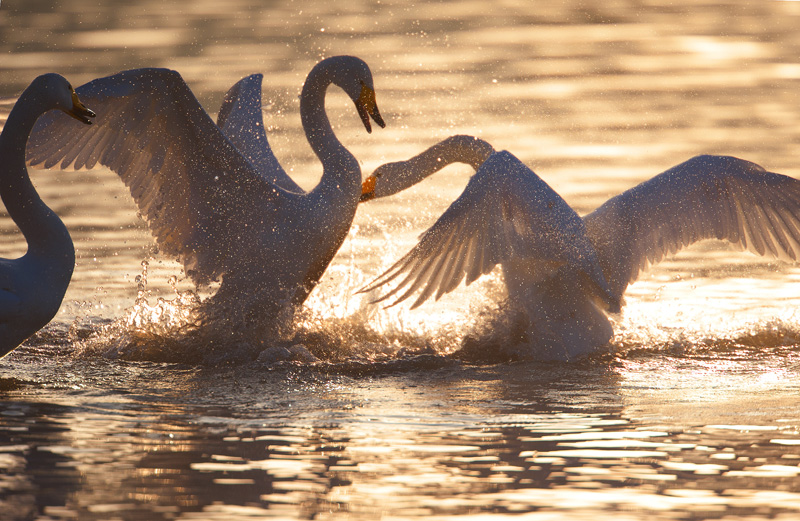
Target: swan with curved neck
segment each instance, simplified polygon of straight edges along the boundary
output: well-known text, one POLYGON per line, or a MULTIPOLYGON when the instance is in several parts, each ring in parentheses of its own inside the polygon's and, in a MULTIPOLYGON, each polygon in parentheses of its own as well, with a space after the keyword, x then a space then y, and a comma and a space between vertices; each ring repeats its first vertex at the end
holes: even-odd
POLYGON ((86 135, 78 139, 58 139, 64 120, 55 115, 39 122, 32 136, 28 156, 31 164, 89 169, 99 163, 116 172, 130 188, 133 197, 164 253, 182 258, 186 272, 198 286, 219 278, 223 279, 212 302, 239 302, 255 314, 269 315, 303 303, 344 240, 352 222, 361 192, 361 171, 357 161, 335 136, 323 103, 329 85, 340 86, 353 101, 366 131, 371 132, 370 119, 385 127, 377 107, 371 70, 360 58, 339 55, 319 62, 309 73, 300 96, 301 119, 306 138, 322 164, 324 170, 319 184, 307 194, 288 177, 270 150, 264 130, 260 105, 260 74, 244 78, 229 91, 215 125, 177 72, 161 69, 137 69, 98 79, 76 89, 83 99, 100 110, 113 106, 86 135))
POLYGON ((582 219, 581 226, 575 226, 573 214, 565 210, 566 203, 534 173, 508 152, 494 152, 490 144, 468 136, 453 136, 409 160, 381 165, 363 184, 362 200, 393 195, 458 160, 478 167, 463 193, 421 237, 418 245, 363 290, 369 291, 392 282, 396 285, 377 301, 399 294, 396 304, 420 290, 415 307, 435 293, 437 298, 458 286, 465 278, 467 284, 501 264, 511 306, 522 313, 528 324, 522 350, 513 353, 514 357, 571 360, 608 344, 614 332, 605 312, 619 311, 624 292, 646 267, 702 239, 721 239, 758 254, 796 262, 800 259, 800 180, 769 172, 754 163, 727 156, 696 156, 611 199, 582 219), (576 256, 592 260, 587 264, 576 263, 576 256))
POLYGON ((470 165, 477 171, 480 167, 495 151, 489 143, 479 138, 465 135, 454 135, 440 142, 408 160, 383 164, 376 169, 363 183, 361 201, 365 202, 374 198, 381 198, 395 194, 420 182, 441 169, 453 163, 464 163, 470 165))
MULTIPOLYGON (((70 281, 75 262, 75 252, 68 230, 56 214, 42 201, 31 182, 25 163, 25 150, 29 135, 37 119, 50 109, 59 109, 85 124, 91 124, 94 113, 83 105, 66 79, 56 74, 46 74, 36 78, 17 100, 0 134, 0 195, 8 213, 27 241, 28 249, 25 255, 17 259, 0 259, 0 356, 4 356, 49 322, 57 313, 70 281)), ((74 122, 71 131, 76 131, 74 122)))

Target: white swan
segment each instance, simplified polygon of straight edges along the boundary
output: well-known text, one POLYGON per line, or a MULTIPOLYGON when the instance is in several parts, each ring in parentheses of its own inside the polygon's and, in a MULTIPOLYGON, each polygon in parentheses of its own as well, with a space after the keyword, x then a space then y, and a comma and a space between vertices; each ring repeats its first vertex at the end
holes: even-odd
MULTIPOLYGON (((10 113, 0 135, 0 195, 9 215, 19 228, 28 244, 27 254, 17 259, 0 259, 0 357, 4 356, 49 322, 57 313, 70 281, 75 262, 74 246, 67 229, 59 218, 41 199, 32 184, 25 165, 25 150, 27 139, 38 117, 52 109, 60 109, 83 123, 90 124, 95 114, 83 105, 66 79, 56 74, 46 74, 36 78, 20 96, 10 113)), ((79 134, 77 124, 73 123, 63 128, 74 135, 79 134)))
POLYGON ((604 311, 614 311, 627 287, 648 266, 703 238, 725 240, 756 253, 793 261, 800 259, 800 180, 765 171, 761 166, 734 157, 697 156, 613 198, 583 218, 583 227, 577 225, 566 204, 537 176, 508 152, 494 152, 489 144, 468 136, 453 136, 410 160, 382 165, 364 183, 362 200, 391 195, 417 182, 456 160, 479 166, 462 194, 421 237, 418 245, 363 290, 369 291, 406 275, 391 291, 378 300, 383 300, 405 289, 398 302, 422 288, 416 306, 436 292, 436 298, 453 289, 466 277, 467 284, 501 263, 511 305, 524 311, 529 322, 526 341, 531 347, 528 357, 562 360, 573 359, 608 343, 614 332, 604 311), (575 255, 592 265, 597 260, 611 295, 603 300, 598 292, 600 276, 586 278, 591 272, 576 270, 575 255))
POLYGON ((29 160, 32 165, 91 168, 99 163, 119 174, 128 187, 163 252, 182 258, 186 272, 199 286, 221 277, 222 282, 213 300, 245 304, 256 319, 302 303, 314 287, 348 233, 361 193, 361 171, 357 161, 336 137, 325 112, 324 99, 329 84, 340 86, 352 99, 367 131, 371 132, 370 117, 381 127, 385 126, 376 104, 371 70, 362 60, 347 55, 324 59, 311 70, 302 89, 299 108, 306 137, 324 167, 321 181, 312 191, 305 193, 288 177, 270 151, 263 126, 260 99, 260 75, 249 76, 232 87, 219 114, 219 126, 212 121, 177 72, 161 69, 137 69, 94 80, 76 91, 103 114, 87 134, 59 136, 65 121, 57 116, 43 118, 36 127, 28 147, 29 160))

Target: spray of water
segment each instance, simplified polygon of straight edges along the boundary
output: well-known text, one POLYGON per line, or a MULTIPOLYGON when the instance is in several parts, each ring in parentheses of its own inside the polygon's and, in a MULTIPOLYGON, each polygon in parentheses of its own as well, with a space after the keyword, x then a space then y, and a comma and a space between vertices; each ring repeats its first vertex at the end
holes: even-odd
MULTIPOLYGON (((260 309, 247 302, 222 303, 203 298, 191 291, 178 291, 176 277, 170 277, 171 296, 153 296, 148 288, 148 263, 143 261, 141 274, 136 277, 136 297, 132 306, 112 322, 72 327, 68 336, 78 356, 208 365, 257 363, 266 366, 278 363, 322 364, 381 364, 423 356, 484 364, 528 359, 525 347, 534 341, 527 317, 503 299, 501 274, 497 273, 453 294, 413 311, 401 306, 386 308, 370 304, 375 295, 353 293, 371 277, 359 269, 353 255, 348 261, 334 265, 301 309, 284 309, 276 315, 242 313, 243 309, 260 309)), ((716 352, 775 350, 796 350, 800 340, 800 324, 794 315, 736 322, 732 319, 676 322, 674 316, 653 315, 654 306, 633 299, 619 316, 612 317, 616 334, 612 342, 590 359, 604 361, 651 355, 701 356, 716 352)), ((40 343, 52 342, 59 332, 46 329, 37 338, 40 343)))

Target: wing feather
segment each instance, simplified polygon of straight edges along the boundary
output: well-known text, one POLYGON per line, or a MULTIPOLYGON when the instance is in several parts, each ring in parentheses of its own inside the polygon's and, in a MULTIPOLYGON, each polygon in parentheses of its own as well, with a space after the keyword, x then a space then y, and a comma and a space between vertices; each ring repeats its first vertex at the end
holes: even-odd
POLYGON ((28 164, 49 168, 58 165, 64 168, 91 168, 100 164, 117 173, 126 184, 161 248, 165 253, 183 258, 185 265, 193 267, 192 275, 196 283, 205 283, 226 271, 230 252, 249 219, 246 214, 256 211, 267 214, 267 210, 277 204, 275 187, 262 177, 205 112, 189 88, 177 72, 164 69, 135 69, 91 81, 75 90, 83 102, 98 114, 93 125, 80 132, 73 131, 78 123, 59 111, 52 111, 40 117, 28 142, 28 164))
POLYGON ((697 156, 611 199, 584 219, 588 234, 598 253, 604 273, 615 295, 621 296, 628 284, 634 281, 642 270, 689 245, 704 239, 720 239, 757 254, 793 261, 800 259, 800 180, 770 172, 753 163, 728 156, 697 156))
POLYGON ((485 273, 492 271, 486 268, 487 263, 485 260, 488 250, 486 246, 488 239, 488 233, 486 229, 482 227, 476 235, 475 246, 473 251, 475 256, 473 263, 467 263, 467 273, 466 284, 469 285, 485 273))
POLYGON ((453 255, 454 261, 450 263, 446 271, 443 275, 436 294, 435 299, 437 300, 446 293, 452 291, 459 285, 465 274, 464 265, 472 248, 473 240, 469 239, 462 242, 459 246, 457 251, 453 255))
POLYGON ((421 292, 411 307, 416 307, 435 294, 437 299, 455 288, 466 278, 468 284, 493 270, 497 264, 524 259, 552 261, 563 264, 568 263, 585 272, 601 288, 599 295, 609 295, 604 280, 595 280, 599 270, 590 268, 596 260, 593 249, 584 233, 582 220, 548 185, 509 152, 495 152, 479 167, 462 194, 420 238, 419 242, 403 257, 361 291, 370 291, 401 278, 389 291, 377 300, 382 301, 399 294, 392 305, 399 303, 421 288, 421 292))
MULTIPOLYGON (((411 307, 416 308, 437 291, 444 287, 443 280, 447 271, 452 269, 455 266, 453 260, 465 242, 459 239, 459 230, 464 227, 462 222, 452 230, 446 244, 441 250, 441 254, 430 263, 436 265, 427 277, 427 281, 415 302, 411 307)), ((422 281, 419 277, 411 287, 412 292, 422 285, 422 281)))
POLYGON ((271 183, 292 192, 301 193, 305 192, 287 174, 271 150, 263 123, 262 100, 262 74, 254 74, 244 78, 231 87, 225 97, 218 115, 217 123, 221 130, 236 147, 254 166, 262 177, 271 183))

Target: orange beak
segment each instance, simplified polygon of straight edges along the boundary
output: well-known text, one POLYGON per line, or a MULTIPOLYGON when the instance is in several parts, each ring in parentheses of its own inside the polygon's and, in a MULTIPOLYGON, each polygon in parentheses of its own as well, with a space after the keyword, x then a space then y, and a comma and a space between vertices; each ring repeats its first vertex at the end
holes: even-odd
POLYGON ((365 202, 371 200, 374 196, 374 191, 376 186, 377 178, 375 175, 370 175, 362 184, 362 194, 360 198, 360 202, 365 202))

